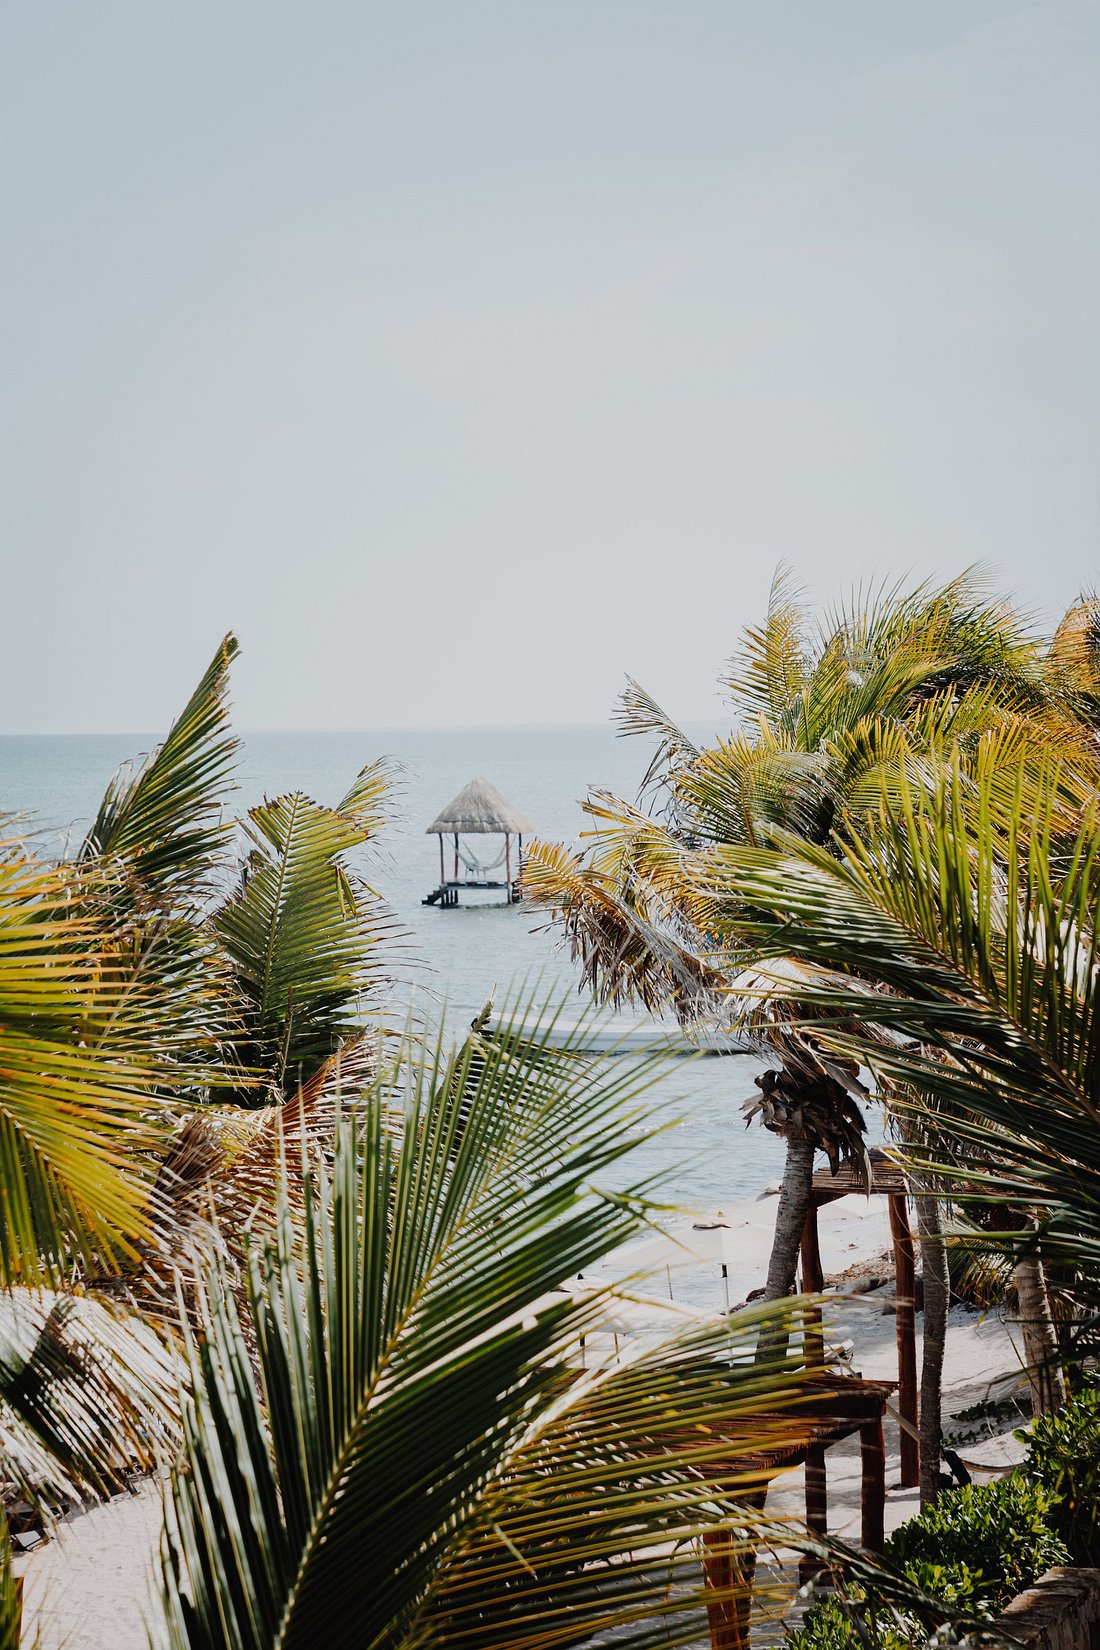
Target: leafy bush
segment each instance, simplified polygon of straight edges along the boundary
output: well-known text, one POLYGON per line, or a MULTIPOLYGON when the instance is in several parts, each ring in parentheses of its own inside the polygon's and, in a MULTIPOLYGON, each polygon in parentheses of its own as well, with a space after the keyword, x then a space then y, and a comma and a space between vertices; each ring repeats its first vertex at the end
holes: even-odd
MULTIPOLYGON (((990 1620, 1017 1594, 1051 1566, 1069 1562, 1068 1550, 1052 1526, 1056 1498, 1042 1484, 1018 1472, 989 1485, 965 1487, 943 1493, 934 1506, 898 1529, 885 1545, 886 1564, 926 1595, 959 1614, 990 1620)), ((826 1599, 810 1608, 801 1628, 787 1636, 787 1650, 861 1650, 861 1640, 840 1600, 826 1599)), ((906 1650, 928 1636, 916 1617, 877 1600, 871 1589, 857 1587, 850 1594, 873 1641, 884 1650, 906 1650)))
MULTIPOLYGON (((805 1616, 802 1627, 786 1636, 783 1650, 865 1650, 845 1606, 836 1598, 825 1598, 812 1606, 805 1616)), ((868 1613, 868 1602, 862 1588, 852 1588, 851 1599, 859 1613, 867 1638, 882 1650, 908 1650, 916 1635, 911 1639, 905 1625, 895 1612, 888 1611, 872 1620, 868 1613)), ((927 1636, 921 1633, 918 1642, 927 1636)))
POLYGON ((1073 1563, 1089 1566, 1100 1566, 1100 1387, 1091 1384, 1074 1397, 1061 1413, 1040 1418, 1016 1435, 1031 1445, 1023 1470, 1055 1500, 1050 1520, 1068 1549, 1073 1563))
MULTIPOLYGON (((944 1570, 943 1583, 952 1589, 960 1586, 967 1599, 960 1606, 977 1615, 992 1616, 1050 1566, 1068 1562, 1068 1551, 1053 1527, 1054 1498, 1042 1484, 1016 1472, 1003 1479, 983 1486, 969 1485, 943 1493, 932 1507, 897 1530, 886 1545, 889 1558, 916 1581, 916 1569, 921 1566, 932 1583, 936 1569, 944 1570)), ((925 1590, 952 1603, 936 1586, 928 1584, 925 1590)))

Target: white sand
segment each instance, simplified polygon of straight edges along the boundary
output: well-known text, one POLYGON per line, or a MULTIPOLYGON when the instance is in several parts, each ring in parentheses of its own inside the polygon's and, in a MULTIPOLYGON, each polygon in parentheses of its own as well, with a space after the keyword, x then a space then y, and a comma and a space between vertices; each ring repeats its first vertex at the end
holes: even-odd
POLYGON ((162 1525, 161 1487, 150 1480, 136 1495, 127 1495, 62 1524, 47 1544, 16 1560, 16 1570, 24 1575, 24 1622, 40 1629, 42 1650, 146 1650, 149 1640, 145 1623, 153 1617, 153 1571, 162 1525))
MULTIPOLYGON (((162 1507, 159 1486, 150 1484, 136 1496, 127 1496, 64 1525, 48 1543, 16 1561, 25 1578, 25 1617, 39 1628, 43 1650, 146 1650, 162 1507)), ((586 1285, 637 1272, 642 1262, 650 1269, 646 1288, 708 1311, 722 1306, 721 1262, 726 1261, 731 1301, 735 1303, 764 1280, 776 1204, 775 1196, 731 1206, 722 1217, 727 1227, 715 1233, 678 1227, 673 1253, 664 1237, 622 1251, 586 1285)), ((1008 1326, 996 1315, 983 1316, 955 1307, 950 1317, 945 1374, 945 1415, 952 1418, 959 1410, 1021 1388, 1019 1355, 1008 1326)), ((892 1277, 885 1200, 847 1197, 821 1211, 821 1248, 826 1277, 858 1265, 892 1277)), ((896 1379, 895 1321, 875 1295, 839 1303, 830 1341, 852 1340, 851 1367, 867 1377, 896 1379)), ((827 1462, 831 1533, 858 1541, 860 1488, 859 1447, 854 1439, 829 1449, 827 1462)), ((1019 1451, 1008 1433, 959 1450, 966 1463, 986 1462, 992 1472, 1003 1471, 1019 1451)), ((777 1482, 769 1497, 769 1510, 798 1514, 802 1505, 802 1474, 798 1469, 777 1482)), ((917 1510, 917 1491, 893 1489, 888 1493, 887 1528, 891 1529, 917 1510)), ((898 1436, 896 1424, 887 1422, 888 1486, 897 1484, 898 1436)), ((620 1332, 636 1332, 627 1311, 620 1332)), ((637 1318, 642 1329, 647 1314, 642 1307, 637 1318)), ((607 1336, 610 1351, 618 1325, 607 1336)))

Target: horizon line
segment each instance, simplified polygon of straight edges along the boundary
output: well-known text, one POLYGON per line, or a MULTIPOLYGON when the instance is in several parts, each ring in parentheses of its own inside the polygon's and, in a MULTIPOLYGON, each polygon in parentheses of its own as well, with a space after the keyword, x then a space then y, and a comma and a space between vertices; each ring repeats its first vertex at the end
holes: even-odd
MULTIPOLYGON (((257 735, 304 736, 341 736, 426 733, 469 733, 616 730, 611 716, 601 721, 532 721, 512 723, 474 723, 452 724, 425 723, 398 725, 311 727, 254 727, 237 730, 237 736, 242 739, 257 735)), ((70 730, 0 730, 0 738, 24 739, 77 738, 164 739, 167 731, 157 734, 150 730, 120 729, 70 730)), ((692 725, 710 723, 709 717, 690 716, 679 719, 684 723, 692 725)))

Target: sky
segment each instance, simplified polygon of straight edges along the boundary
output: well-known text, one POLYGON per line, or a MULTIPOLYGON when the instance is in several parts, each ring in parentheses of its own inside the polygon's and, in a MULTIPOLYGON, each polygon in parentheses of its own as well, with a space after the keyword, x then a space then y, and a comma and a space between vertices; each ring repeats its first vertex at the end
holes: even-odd
POLYGON ((18 4, 0 6, 0 538, 6 610, 0 659, 0 732, 155 730, 180 706, 225 630, 239 635, 235 721, 245 730, 601 722, 629 673, 678 718, 710 720, 740 627, 762 616, 776 563, 786 560, 822 599, 867 580, 947 574, 979 561, 1044 624, 1096 579, 1100 528, 1100 4, 1087 0, 442 0, 18 4))

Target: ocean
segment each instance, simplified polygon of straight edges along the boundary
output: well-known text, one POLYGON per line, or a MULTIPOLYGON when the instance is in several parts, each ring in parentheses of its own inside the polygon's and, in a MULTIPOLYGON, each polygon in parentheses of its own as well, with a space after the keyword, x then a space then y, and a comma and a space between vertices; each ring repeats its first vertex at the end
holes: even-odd
MULTIPOLYGON (((564 1015, 574 1018, 583 1009, 574 968, 542 912, 502 905, 445 909, 420 903, 438 881, 438 841, 424 829, 471 778, 488 777, 546 839, 573 843, 586 825, 578 800, 595 786, 633 800, 648 763, 648 748, 641 740, 618 738, 611 727, 337 733, 258 733, 245 736, 238 774, 239 808, 296 788, 323 802, 336 802, 365 763, 384 756, 396 767, 391 822, 363 868, 395 912, 408 937, 392 965, 399 993, 416 994, 463 1027, 495 990, 498 1002, 518 983, 535 984, 547 1000, 569 999, 564 1015)), ((755 1124, 746 1130, 739 1104, 753 1093, 758 1061, 740 1054, 672 1059, 652 1098, 664 1115, 680 1117, 679 1125, 640 1147, 630 1160, 634 1172, 659 1173, 672 1227, 756 1194, 782 1174, 783 1143, 755 1124)), ((150 748, 150 736, 0 736, 0 809, 21 814, 45 852, 58 853, 79 840, 118 764, 150 748)))

